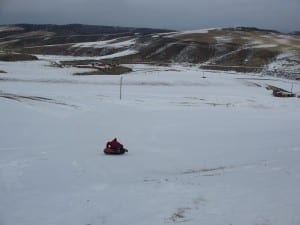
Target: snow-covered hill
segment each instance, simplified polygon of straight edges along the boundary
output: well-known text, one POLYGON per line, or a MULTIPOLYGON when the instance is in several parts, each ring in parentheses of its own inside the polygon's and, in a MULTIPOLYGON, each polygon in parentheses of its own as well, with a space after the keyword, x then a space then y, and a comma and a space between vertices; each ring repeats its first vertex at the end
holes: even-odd
POLYGON ((4 50, 8 52, 14 51, 31 54, 65 55, 97 57, 104 59, 113 58, 112 63, 188 63, 201 65, 204 69, 245 72, 259 72, 263 71, 267 74, 275 76, 286 77, 294 79, 300 79, 300 40, 299 35, 285 34, 276 31, 242 27, 236 28, 216 28, 177 32, 172 32, 165 30, 134 28, 109 27, 78 25, 66 25, 62 26, 54 25, 26 25, 7 26, 0 26, 0 50, 4 50))
POLYGON ((299 118, 300 106, 299 98, 275 98, 265 87, 272 85, 296 92, 300 90, 300 82, 252 74, 208 72, 195 67, 183 67, 179 65, 168 67, 130 64, 134 72, 123 76, 122 100, 120 100, 120 76, 72 76, 73 73, 85 70, 77 68, 60 68, 50 66, 48 59, 29 62, 0 62, 0 69, 6 72, 0 74, 0 221, 0 225, 50 225, 54 224, 75 225, 114 225, 118 224, 137 225, 161 224, 214 225, 218 224, 269 225, 298 225, 300 221, 300 160, 300 122, 299 118), (106 142, 116 136, 129 150, 128 154, 121 156, 106 156, 102 151, 106 142))

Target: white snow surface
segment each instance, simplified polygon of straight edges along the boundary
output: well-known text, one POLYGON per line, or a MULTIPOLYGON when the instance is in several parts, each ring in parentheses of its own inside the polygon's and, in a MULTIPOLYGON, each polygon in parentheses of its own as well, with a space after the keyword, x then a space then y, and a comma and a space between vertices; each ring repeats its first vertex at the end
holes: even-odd
POLYGON ((15 31, 19 30, 23 30, 23 28, 14 26, 1 26, 0 24, 0 32, 15 31))
POLYGON ((138 51, 133 49, 129 49, 125 50, 122 50, 118 52, 112 54, 101 56, 89 56, 70 56, 52 55, 36 55, 40 60, 55 61, 57 62, 65 60, 98 60, 112 58, 124 56, 130 55, 138 53, 138 51))
POLYGON ((180 32, 182 34, 191 34, 198 33, 202 34, 203 33, 207 33, 211 30, 215 30, 220 28, 207 28, 205 29, 191 30, 180 32))
POLYGON ((232 42, 232 37, 228 36, 219 36, 215 37, 215 40, 219 43, 227 43, 232 42))
MULTIPOLYGON (((0 75, 0 214, 0 225, 87 225, 150 225, 178 224, 195 225, 239 224, 248 225, 300 225, 300 119, 300 98, 276 98, 264 87, 269 84, 288 89, 291 81, 269 77, 262 77, 258 74, 248 74, 213 72, 203 71, 195 67, 185 67, 178 65, 163 67, 147 65, 130 65, 135 72, 123 76, 122 100, 118 99, 120 76, 71 76, 82 69, 49 67, 49 62, 41 60, 34 62, 0 62, 0 69, 8 72, 0 75), (104 144, 115 136, 130 150, 127 154, 120 156, 103 155, 104 144), (15 101, 8 96, 20 96, 15 101)), ((300 91, 300 83, 296 80, 293 85, 295 91, 300 91)))
POLYGON ((275 61, 270 63, 267 68, 272 71, 278 71, 280 74, 280 71, 286 71, 291 72, 291 73, 296 75, 299 74, 300 70, 300 65, 297 63, 298 59, 298 55, 294 52, 288 52, 280 54, 276 57, 276 59, 275 61))
POLYGON ((260 44, 262 45, 257 45, 251 47, 253 48, 271 48, 279 46, 275 44, 260 44))
POLYGON ((86 42, 74 44, 73 47, 81 47, 88 48, 86 47, 99 48, 105 48, 103 47, 110 48, 118 48, 129 47, 135 44, 136 40, 137 39, 132 39, 124 41, 122 41, 118 42, 118 39, 113 39, 111 40, 104 41, 90 42, 86 42))
POLYGON ((182 35, 191 34, 205 34, 212 30, 217 30, 222 28, 206 28, 206 29, 190 30, 177 32, 173 32, 169 33, 166 37, 174 37, 182 35))
POLYGON ((112 54, 98 57, 96 58, 101 59, 105 59, 119 57, 123 56, 132 55, 137 53, 139 52, 133 49, 128 49, 126 50, 120 51, 112 54))

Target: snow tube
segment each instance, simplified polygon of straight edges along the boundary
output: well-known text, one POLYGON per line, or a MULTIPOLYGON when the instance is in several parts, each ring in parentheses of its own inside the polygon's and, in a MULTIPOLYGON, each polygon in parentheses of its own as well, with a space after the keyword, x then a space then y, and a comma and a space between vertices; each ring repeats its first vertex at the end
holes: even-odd
POLYGON ((120 155, 126 153, 124 152, 128 152, 128 150, 124 148, 123 149, 119 149, 119 150, 109 148, 105 148, 104 151, 105 154, 116 155, 120 155))

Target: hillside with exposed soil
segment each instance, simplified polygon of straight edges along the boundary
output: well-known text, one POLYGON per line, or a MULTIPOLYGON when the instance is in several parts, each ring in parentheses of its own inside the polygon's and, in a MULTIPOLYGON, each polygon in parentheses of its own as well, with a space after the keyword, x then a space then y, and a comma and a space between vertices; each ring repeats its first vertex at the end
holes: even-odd
POLYGON ((263 30, 255 28, 218 28, 179 32, 158 29, 113 27, 80 25, 76 24, 70 25, 35 25, 22 24, 10 26, 0 26, 0 51, 5 52, 14 52, 27 54, 62 55, 89 57, 94 57, 105 62, 117 64, 124 63, 184 63, 199 64, 202 68, 216 70, 232 70, 242 72, 263 72, 268 74, 296 79, 300 79, 300 36, 296 34, 285 34, 271 30, 263 30))

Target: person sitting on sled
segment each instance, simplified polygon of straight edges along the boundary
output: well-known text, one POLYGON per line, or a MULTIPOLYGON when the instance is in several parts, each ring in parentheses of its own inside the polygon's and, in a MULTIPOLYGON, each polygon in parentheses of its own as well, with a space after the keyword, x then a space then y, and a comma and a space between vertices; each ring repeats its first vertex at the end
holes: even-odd
POLYGON ((119 152, 124 149, 123 145, 119 142, 118 143, 117 138, 115 138, 111 141, 107 142, 106 147, 106 148, 115 150, 115 151, 119 152))

